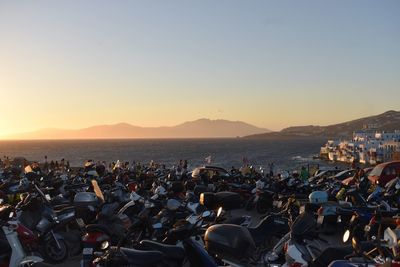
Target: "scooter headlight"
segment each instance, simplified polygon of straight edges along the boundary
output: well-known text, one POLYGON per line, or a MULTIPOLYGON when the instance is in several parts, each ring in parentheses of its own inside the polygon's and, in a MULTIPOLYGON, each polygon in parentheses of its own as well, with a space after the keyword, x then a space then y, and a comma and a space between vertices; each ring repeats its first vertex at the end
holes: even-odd
POLYGON ((100 246, 101 250, 106 250, 109 246, 110 245, 108 241, 103 241, 101 244, 101 248, 100 246))

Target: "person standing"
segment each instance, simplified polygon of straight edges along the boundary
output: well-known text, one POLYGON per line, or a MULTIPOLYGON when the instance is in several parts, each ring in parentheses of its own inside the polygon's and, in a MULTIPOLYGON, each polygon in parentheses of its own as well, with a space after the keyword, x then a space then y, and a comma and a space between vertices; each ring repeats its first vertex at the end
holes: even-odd
POLYGON ((47 159, 47 155, 45 155, 44 158, 45 158, 44 167, 43 168, 45 172, 48 172, 49 166, 47 159))
POLYGON ((272 162, 268 164, 269 168, 269 176, 272 177, 273 177, 274 173, 274 163, 272 162))
POLYGON ((309 173, 305 167, 303 166, 302 165, 300 176, 301 180, 304 182, 308 181, 309 177, 309 173))

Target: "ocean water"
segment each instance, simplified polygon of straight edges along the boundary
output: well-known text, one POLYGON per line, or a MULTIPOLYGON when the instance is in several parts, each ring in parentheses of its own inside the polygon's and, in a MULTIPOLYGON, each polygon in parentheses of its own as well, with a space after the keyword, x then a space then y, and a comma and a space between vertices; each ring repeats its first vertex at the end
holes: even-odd
POLYGON ((232 139, 168 139, 102 140, 76 140, 0 141, 0 156, 19 157, 24 157, 28 159, 43 162, 46 154, 49 160, 60 160, 64 158, 70 162, 71 166, 82 166, 85 160, 90 159, 110 162, 119 160, 123 161, 148 163, 152 160, 165 164, 170 167, 185 159, 189 161, 189 169, 205 164, 205 158, 211 155, 212 164, 228 168, 232 166, 239 167, 243 165, 243 157, 247 158, 248 164, 258 167, 267 167, 269 162, 274 162, 276 170, 290 170, 297 169, 308 164, 314 164, 327 165, 328 163, 313 159, 312 156, 318 154, 320 147, 324 144, 324 140, 254 140, 234 138, 232 139))

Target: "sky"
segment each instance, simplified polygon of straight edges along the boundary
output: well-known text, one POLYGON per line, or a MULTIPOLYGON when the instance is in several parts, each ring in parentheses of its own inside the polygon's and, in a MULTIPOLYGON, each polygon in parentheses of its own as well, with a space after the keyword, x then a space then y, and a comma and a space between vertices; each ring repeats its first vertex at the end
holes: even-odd
POLYGON ((400 110, 400 1, 339 0, 333 1, 307 0, 302 1, 192 0, 101 1, 97 0, 0 1, 0 135, 30 131, 42 128, 81 128, 94 125, 125 122, 140 126, 169 126, 201 118, 239 120, 274 130, 296 125, 327 125, 393 110, 400 110))

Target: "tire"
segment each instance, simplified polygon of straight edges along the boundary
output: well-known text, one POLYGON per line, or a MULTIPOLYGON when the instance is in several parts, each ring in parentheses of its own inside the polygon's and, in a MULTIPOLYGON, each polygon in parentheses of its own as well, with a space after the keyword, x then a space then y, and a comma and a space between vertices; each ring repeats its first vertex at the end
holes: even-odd
POLYGON ((60 248, 57 247, 56 241, 52 238, 48 239, 50 240, 45 240, 43 245, 42 248, 42 253, 44 258, 46 262, 53 263, 60 263, 64 261, 68 256, 68 248, 66 242, 62 239, 57 239, 60 246, 60 248))
POLYGON ((77 230, 72 230, 68 232, 61 232, 59 233, 64 239, 68 247, 69 256, 75 256, 81 253, 83 248, 83 245, 81 241, 81 233, 77 230))

